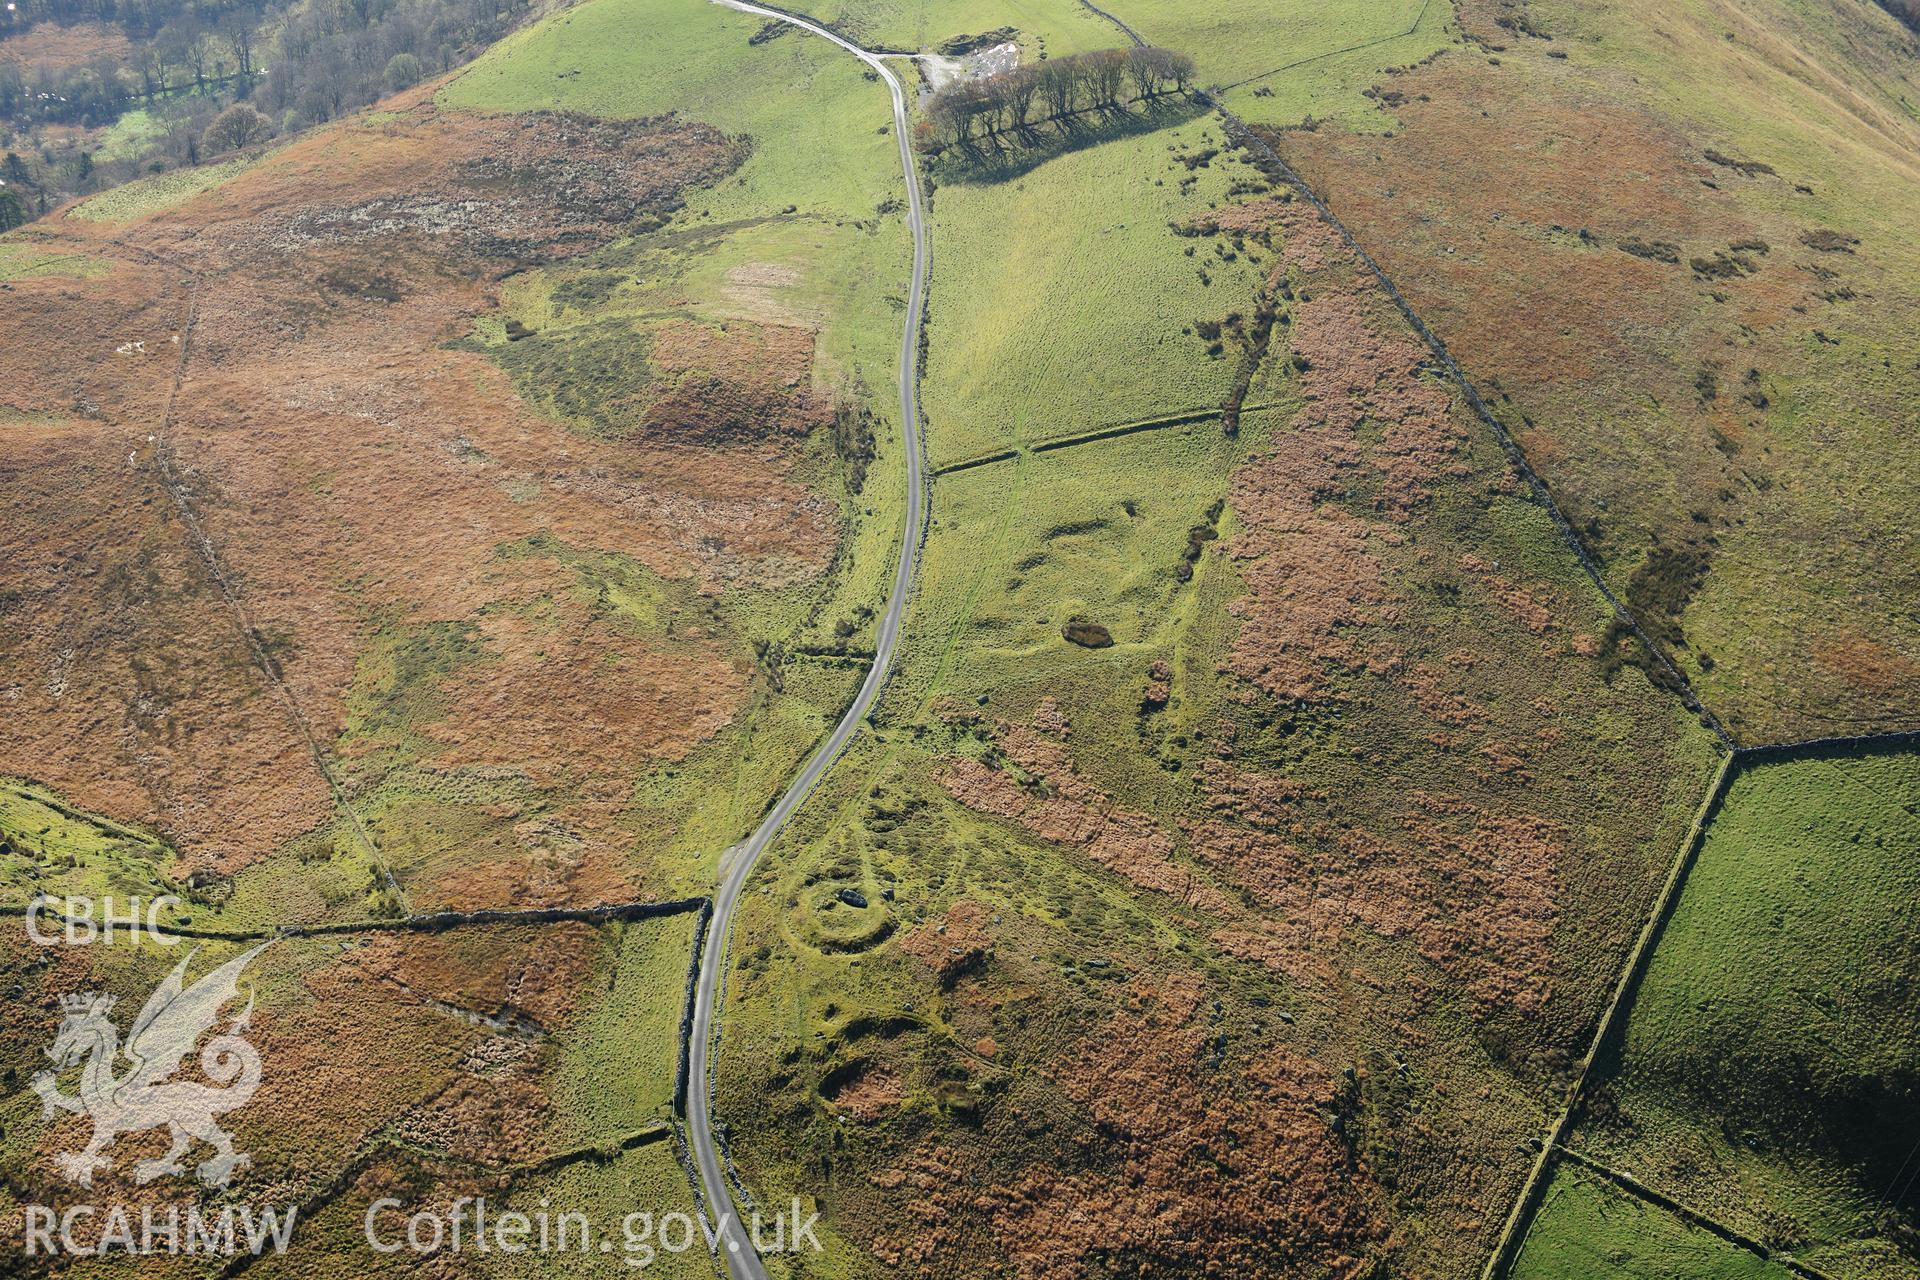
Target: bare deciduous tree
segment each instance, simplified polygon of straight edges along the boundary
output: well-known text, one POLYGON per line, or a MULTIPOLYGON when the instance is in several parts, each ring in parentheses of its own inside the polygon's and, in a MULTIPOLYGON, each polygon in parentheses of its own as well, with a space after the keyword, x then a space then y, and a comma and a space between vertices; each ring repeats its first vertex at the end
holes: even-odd
POLYGON ((202 150, 209 155, 237 150, 265 140, 271 135, 272 129, 269 121, 247 102, 237 102, 222 111, 204 131, 201 141, 202 150))
POLYGON ((1119 50, 1102 50, 1086 56, 1090 92, 1095 105, 1117 111, 1121 106, 1120 96, 1124 85, 1127 67, 1127 55, 1119 50))
POLYGON ((237 72, 243 82, 250 84, 254 75, 254 45, 255 39, 254 16, 243 11, 234 11, 222 24, 222 34, 233 54, 237 64, 237 72))

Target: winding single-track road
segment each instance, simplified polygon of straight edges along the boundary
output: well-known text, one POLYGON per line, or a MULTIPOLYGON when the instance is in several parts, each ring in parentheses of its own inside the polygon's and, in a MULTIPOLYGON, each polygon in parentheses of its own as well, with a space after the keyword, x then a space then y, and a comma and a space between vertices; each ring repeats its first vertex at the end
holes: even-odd
POLYGON ((761 855, 851 741, 888 679, 911 590, 924 511, 924 470, 916 389, 919 339, 927 265, 927 239, 922 196, 910 143, 906 96, 900 81, 881 58, 807 19, 742 0, 714 0, 727 7, 788 23, 831 41, 875 70, 888 87, 907 195, 907 219, 912 238, 912 270, 898 370, 902 432, 906 465, 907 508, 896 571, 876 641, 873 664, 850 706, 750 837, 723 855, 712 921, 701 958, 689 1042, 688 1139, 703 1188, 716 1246, 735 1280, 765 1280, 767 1273, 738 1217, 712 1130, 709 1052, 715 1037, 730 927, 739 898, 761 855))

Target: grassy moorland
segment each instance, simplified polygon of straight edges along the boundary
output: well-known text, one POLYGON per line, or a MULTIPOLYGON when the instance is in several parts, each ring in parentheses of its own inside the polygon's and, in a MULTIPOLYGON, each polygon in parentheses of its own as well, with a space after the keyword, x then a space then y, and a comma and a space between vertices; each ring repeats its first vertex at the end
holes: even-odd
MULTIPOLYGON (((379 868, 390 868, 414 906, 470 906, 524 895, 602 901, 693 892, 847 699, 901 534, 894 373, 907 250, 884 91, 821 41, 786 40, 745 61, 757 24, 720 6, 610 3, 568 11, 499 47, 439 92, 418 91, 267 156, 107 193, 8 245, 22 331, 92 307, 106 334, 127 291, 150 286, 141 328, 128 323, 103 372, 145 386, 166 378, 183 349, 221 373, 182 386, 177 449, 217 483, 201 513, 227 572, 246 580, 246 641, 228 609, 203 609, 186 632, 161 625, 160 599, 217 595, 212 573, 166 525, 171 495, 148 469, 115 477, 131 564, 67 583, 66 597, 140 581, 186 585, 135 604, 125 663, 85 663, 72 693, 56 678, 23 714, 47 735, 118 705, 222 778, 189 801, 171 800, 126 757, 112 794, 77 780, 80 760, 34 775, 76 803, 153 825, 193 869, 216 873, 245 918, 308 920, 403 909, 379 868), (89 263, 124 255, 125 238, 217 273, 193 298, 196 342, 182 345, 182 282, 89 263), (220 654, 225 702, 195 696, 187 649, 220 654), (464 191, 456 226, 423 237, 422 208, 464 191), (287 395, 264 415, 254 381, 270 365, 287 395), (243 787, 271 822, 243 824, 226 793, 243 787), (644 75, 619 34, 646 29, 644 75), (219 833, 183 824, 226 810, 219 833), (262 316, 288 317, 290 346, 262 316)), ((157 400, 129 396, 98 411, 115 429, 90 438, 47 418, 70 453, 151 450, 157 400)), ((23 422, 59 414, 58 346, 38 337, 10 347, 23 422)), ((44 485, 15 511, 23 539, 58 542, 72 509, 44 485)), ((57 624, 17 628, 21 663, 64 664, 57 624)), ((55 620, 90 605, 26 591, 55 620)))
MULTIPOLYGON (((1218 119, 1172 103, 980 165, 933 159, 934 268, 923 379, 929 450, 940 475, 899 671, 853 744, 760 867, 733 926, 716 1086, 732 1158, 759 1203, 819 1205, 827 1254, 773 1267, 792 1276, 1477 1275, 1699 802, 1718 744, 1646 671, 1552 523, 1366 270, 1312 213, 1226 146, 1218 119)), ((575 904, 698 891, 855 687, 902 525, 894 368, 909 257, 883 86, 830 45, 694 0, 587 0, 525 29, 454 77, 210 180, 129 189, 5 245, 0 380, 4 645, 18 735, 1 752, 0 870, 13 902, 40 888, 147 893, 194 877, 197 923, 262 926, 398 910, 377 873, 390 865, 416 907, 575 904), (242 624, 176 524, 149 446, 165 430, 246 607, 242 624)), ((1462 353, 1654 631, 1745 734, 1877 723, 1908 704, 1899 488, 1859 462, 1892 457, 1906 390, 1903 78, 1874 19, 1842 0, 1865 72, 1823 81, 1838 46, 1785 3, 1754 19, 1619 0, 1606 25, 1558 4, 1325 1, 1293 9, 1116 3, 1149 40, 1192 54, 1232 107, 1276 134, 1462 353), (1756 113, 1706 103, 1725 78, 1756 113)), ((1912 1270, 1876 1192, 1911 1137, 1912 758, 1758 766, 1729 796, 1572 1143, 1846 1280, 1912 1270)), ((262 1180, 312 1208, 296 1255, 260 1274, 359 1273, 361 1215, 381 1193, 425 1206, 477 1191, 611 1216, 687 1205, 672 1146, 638 1140, 669 1100, 691 920, 466 930, 279 941, 261 962, 256 1020, 272 1096, 241 1132, 262 1180)), ((1525 1241, 1524 1275, 1776 1278, 1777 1271, 1567 1165, 1525 1241)), ((135 1006, 180 954, 135 948, 44 963, 12 939, 0 962, 21 993, 0 1019, 2 1212, 73 1138, 21 1087, 48 1042, 55 996, 98 987, 135 1006)), ((817 11, 863 40, 916 46, 1010 26, 1027 59, 1120 43, 1079 4, 849 0, 817 11)))
MULTIPOLYGON (((792 828, 741 908, 732 1029, 721 1047, 720 1109, 756 1195, 812 1190, 870 1270, 953 1275, 1017 1239, 1035 1258, 1099 1253, 1131 1268, 1227 1265, 1249 1273, 1306 1274, 1363 1260, 1449 1276, 1477 1269, 1550 1107, 1709 773, 1709 740, 1633 668, 1613 672, 1600 656, 1604 605, 1449 395, 1375 288, 1317 222, 1254 179, 1164 225, 1119 217, 1142 260, 1164 245, 1177 263, 1258 261, 1233 298, 1213 284, 1184 341, 1154 345, 1152 376, 1092 381, 1102 401, 1246 370, 1260 402, 1229 436, 1218 419, 1017 454, 941 476, 903 666, 864 737, 792 828), (1141 1194, 1183 1226, 1164 1232, 1118 1208, 1141 1194), (1245 1156, 1223 1170, 1204 1154, 1230 1145, 1245 1156), (1254 317, 1265 311, 1267 355, 1253 355, 1254 317), (1284 1239, 1266 1232, 1283 1202, 1284 1239)), ((978 230, 954 226, 977 192, 949 180, 935 191, 947 274, 937 284, 927 392, 933 441, 992 387, 961 396, 948 363, 952 272, 981 280, 978 230)), ((1001 365, 1050 384, 1069 374, 1037 357, 1093 331, 1080 315, 1126 314, 1113 280, 1073 273, 1034 312, 1035 351, 1005 352, 1001 365)), ((1138 145, 1124 138, 1039 161, 1017 180, 989 188, 999 226, 1040 214, 1056 170, 1138 145)), ((1137 166, 1111 178, 1109 207, 1163 194, 1137 166)), ((1008 284, 987 297, 1035 307, 1008 284)))
POLYGON ((678 618, 699 615, 746 639, 772 678, 750 714, 689 760, 649 776, 637 796, 644 810, 667 820, 646 825, 672 841, 651 854, 702 868, 756 816, 770 791, 819 736, 860 677, 857 659, 899 541, 900 477, 893 377, 907 250, 898 215, 902 197, 882 89, 825 42, 791 35, 749 47, 758 22, 722 7, 614 1, 572 10, 503 44, 440 93, 447 106, 487 110, 552 106, 623 119, 677 112, 720 126, 744 144, 748 154, 733 176, 693 196, 670 224, 565 264, 516 277, 477 335, 477 345, 511 373, 522 393, 600 434, 628 430, 638 410, 671 397, 676 373, 691 396, 716 360, 731 360, 728 376, 746 377, 773 353, 752 347, 751 334, 772 325, 784 343, 804 334, 812 359, 799 373, 816 398, 843 406, 835 422, 813 433, 797 472, 835 500, 845 539, 824 582, 808 577, 673 604, 678 618), (686 345, 689 321, 700 326, 702 353, 685 373, 673 366, 667 344, 686 345))
MULTIPOLYGON (((262 1060, 262 1085, 251 1103, 221 1119, 250 1159, 235 1183, 256 1207, 299 1212, 287 1256, 262 1260, 264 1274, 413 1274, 422 1262, 418 1256, 385 1257, 369 1250, 361 1226, 375 1197, 397 1198, 393 1234, 403 1233, 405 1215, 458 1195, 485 1194, 496 1205, 584 1213, 620 1241, 620 1218, 638 1204, 657 1214, 689 1206, 685 1179, 664 1140, 617 1155, 628 1136, 659 1125, 672 1094, 678 1024, 691 945, 690 915, 623 925, 471 928, 438 933, 277 940, 254 958, 239 981, 240 998, 252 1000, 247 1038, 262 1060)), ((44 1064, 47 1031, 39 1000, 86 990, 118 996, 120 1031, 170 969, 186 959, 188 983, 242 953, 238 944, 38 949, 10 930, 0 954, 0 973, 31 996, 10 1001, 0 1025, 0 1054, 21 1080, 44 1064)), ((4 1211, 66 1193, 51 1167, 53 1156, 85 1144, 86 1117, 41 1118, 39 1098, 21 1084, 0 1101, 0 1158, 9 1172, 4 1211)), ((205 1204, 192 1177, 136 1188, 134 1163, 163 1149, 152 1135, 124 1134, 96 1176, 94 1195, 140 1196, 160 1213, 205 1204)), ((182 1256, 141 1259, 139 1275, 199 1275, 205 1259, 182 1256)), ((133 1274, 115 1259, 95 1264, 98 1274, 133 1274)), ((604 1257, 572 1258, 567 1275, 604 1257)), ((74 1072, 62 1072, 61 1090, 74 1092, 74 1072)))
POLYGON ((1913 1211, 1901 1170, 1920 1137, 1920 1116, 1911 1093, 1920 1005, 1916 1004, 1915 855, 1920 849, 1920 758, 1905 754, 1753 765, 1734 781, 1634 998, 1623 1037, 1590 1095, 1573 1145, 1669 1195, 1834 1277, 1920 1275, 1904 1240, 1913 1211))
POLYGON ((1469 47, 1372 77, 1373 124, 1276 134, 1276 146, 1322 190, 1488 394, 1631 604, 1740 739, 1751 744, 1906 727, 1920 711, 1920 633, 1913 624, 1914 572, 1911 404, 1919 352, 1913 313, 1920 262, 1905 226, 1919 172, 1914 36, 1871 2, 1768 3, 1733 13, 1718 5, 1504 3, 1462 6, 1469 47))
POLYGON ((1260 0, 1235 0, 1196 7, 1174 0, 1139 1, 1110 7, 1148 42, 1187 52, 1200 63, 1203 84, 1226 87, 1226 101, 1248 121, 1290 126, 1309 119, 1338 122, 1358 128, 1380 128, 1377 115, 1360 92, 1383 68, 1417 63, 1452 43, 1445 30, 1455 17, 1445 0, 1397 0, 1375 4, 1362 0, 1316 0, 1277 11, 1260 0))

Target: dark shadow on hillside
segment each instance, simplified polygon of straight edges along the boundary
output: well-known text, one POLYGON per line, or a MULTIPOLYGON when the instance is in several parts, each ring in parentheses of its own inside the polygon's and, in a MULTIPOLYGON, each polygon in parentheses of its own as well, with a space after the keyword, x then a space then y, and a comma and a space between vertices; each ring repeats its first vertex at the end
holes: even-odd
POLYGON ((1046 161, 1118 138, 1145 134, 1182 124, 1206 114, 1208 107, 1192 96, 1167 94, 1138 111, 1124 110, 1082 114, 1037 125, 1014 135, 971 148, 947 147, 932 166, 936 182, 957 185, 990 185, 1021 177, 1046 161))

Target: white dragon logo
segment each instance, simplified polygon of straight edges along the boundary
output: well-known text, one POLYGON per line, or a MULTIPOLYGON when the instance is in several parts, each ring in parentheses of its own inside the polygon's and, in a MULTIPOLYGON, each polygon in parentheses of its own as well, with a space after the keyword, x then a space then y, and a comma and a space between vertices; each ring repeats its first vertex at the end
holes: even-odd
POLYGON ((165 1175, 185 1173, 180 1158, 196 1139, 212 1146, 216 1154, 196 1166, 200 1181, 207 1186, 227 1186, 235 1170, 251 1163, 250 1156, 234 1151, 232 1137, 215 1124, 215 1117, 247 1104, 261 1080, 261 1059, 241 1034, 250 1019, 253 997, 226 1030, 208 1042, 200 1054, 200 1068, 220 1089, 196 1082, 171 1080, 225 1005, 237 996, 241 971, 268 944, 262 943, 184 988, 184 974, 196 951, 188 954, 149 997, 133 1024, 124 1050, 110 1016, 116 997, 91 993, 61 997, 65 1017, 48 1054, 55 1069, 36 1074, 31 1085, 43 1100, 42 1119, 51 1118, 56 1108, 91 1117, 95 1132, 83 1150, 59 1154, 57 1164, 69 1181, 91 1187, 94 1171, 112 1162, 101 1154, 120 1135, 167 1126, 172 1144, 164 1156, 137 1163, 134 1176, 143 1185, 165 1175), (78 1097, 59 1092, 57 1073, 82 1063, 78 1097), (131 1065, 124 1075, 115 1075, 116 1058, 123 1054, 131 1065))

